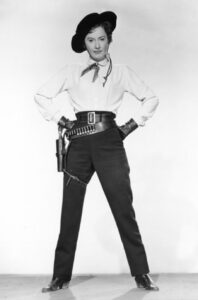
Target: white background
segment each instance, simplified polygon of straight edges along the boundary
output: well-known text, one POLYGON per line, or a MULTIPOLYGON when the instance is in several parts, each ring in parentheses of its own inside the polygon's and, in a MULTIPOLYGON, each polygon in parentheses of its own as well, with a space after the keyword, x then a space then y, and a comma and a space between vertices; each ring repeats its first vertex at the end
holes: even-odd
MULTIPOLYGON (((137 218, 147 252, 151 272, 198 272, 198 240, 197 236, 198 222, 198 207, 197 168, 198 164, 197 123, 198 100, 197 96, 198 40, 198 5, 196 0, 125 0, 119 1, 107 0, 103 1, 51 0, 0 0, 0 75, 1 115, 0 119, 1 143, 0 168, 1 172, 0 205, 0 273, 51 273, 59 227, 62 196, 62 174, 56 172, 55 141, 58 132, 55 123, 45 121, 39 113, 33 99, 34 94, 43 83, 67 63, 78 62, 87 59, 87 55, 73 53, 69 44, 79 21, 88 13, 112 10, 118 15, 118 21, 110 51, 113 61, 130 65, 160 98, 160 105, 155 115, 144 128, 140 128, 127 138, 125 145, 131 169, 131 181, 137 218)), ((85 202, 74 268, 74 273, 112 273, 129 272, 123 248, 112 215, 98 180, 95 175, 88 186, 85 202)), ((136 106, 130 97, 125 98, 118 117, 118 123, 122 123, 132 117, 136 106)), ((67 115, 72 118, 73 114, 69 105, 67 115)))

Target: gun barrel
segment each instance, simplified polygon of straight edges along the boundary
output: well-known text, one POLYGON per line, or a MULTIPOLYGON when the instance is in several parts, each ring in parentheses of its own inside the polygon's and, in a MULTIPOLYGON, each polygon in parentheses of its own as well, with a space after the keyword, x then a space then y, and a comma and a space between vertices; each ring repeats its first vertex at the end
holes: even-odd
POLYGON ((64 157, 64 141, 62 137, 56 140, 56 150, 57 162, 57 166, 58 172, 62 172, 63 171, 64 157))

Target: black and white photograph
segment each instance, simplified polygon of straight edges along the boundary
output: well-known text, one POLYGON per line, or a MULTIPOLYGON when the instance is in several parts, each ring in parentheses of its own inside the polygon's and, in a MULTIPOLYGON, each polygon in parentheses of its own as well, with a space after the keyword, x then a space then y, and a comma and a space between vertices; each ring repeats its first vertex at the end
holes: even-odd
POLYGON ((1 119, 1 139, 0 276, 0 299, 31 300, 192 300, 198 300, 198 241, 197 237, 198 221, 198 193, 196 180, 198 168, 197 96, 198 60, 198 3, 194 0, 133 0, 100 0, 0 0, 0 45, 1 119))

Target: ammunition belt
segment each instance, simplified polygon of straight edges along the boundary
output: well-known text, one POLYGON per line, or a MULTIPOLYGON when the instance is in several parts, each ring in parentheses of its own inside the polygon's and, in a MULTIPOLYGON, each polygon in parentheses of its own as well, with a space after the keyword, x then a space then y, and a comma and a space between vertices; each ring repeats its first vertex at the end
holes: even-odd
POLYGON ((110 121, 103 122, 99 122, 94 124, 88 124, 84 125, 82 121, 82 123, 78 122, 76 124, 72 129, 66 131, 66 137, 70 140, 89 135, 95 134, 106 130, 116 126, 116 124, 114 120, 110 120, 110 121))

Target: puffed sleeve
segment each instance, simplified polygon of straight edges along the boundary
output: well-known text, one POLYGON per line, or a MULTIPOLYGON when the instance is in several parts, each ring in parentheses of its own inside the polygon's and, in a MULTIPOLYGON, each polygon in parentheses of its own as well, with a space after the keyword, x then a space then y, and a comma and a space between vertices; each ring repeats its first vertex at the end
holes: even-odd
POLYGON ((125 91, 130 93, 131 94, 138 100, 141 102, 140 108, 137 115, 134 119, 139 126, 144 126, 146 121, 153 116, 153 115, 156 110, 159 103, 159 99, 157 97, 153 92, 139 77, 130 67, 126 66, 125 67, 125 72, 124 79, 125 91))
POLYGON ((58 122, 62 116, 61 107, 57 107, 56 103, 56 99, 57 95, 67 90, 68 86, 69 76, 69 67, 65 66, 58 72, 53 76, 43 85, 42 85, 36 93, 34 97, 34 99, 42 116, 48 121, 54 120, 57 124, 58 122))

